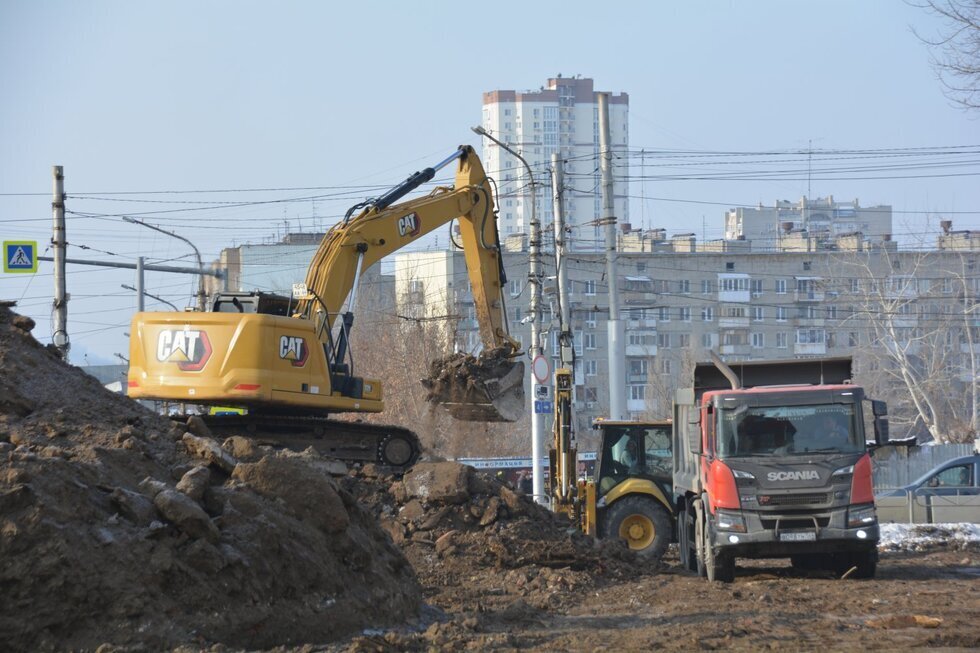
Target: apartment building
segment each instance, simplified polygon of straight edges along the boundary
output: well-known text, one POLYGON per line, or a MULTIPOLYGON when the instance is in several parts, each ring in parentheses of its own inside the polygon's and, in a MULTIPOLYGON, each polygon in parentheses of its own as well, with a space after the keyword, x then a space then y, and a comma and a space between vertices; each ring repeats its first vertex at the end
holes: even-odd
MULTIPOLYGON (((973 311, 980 300, 980 249, 965 250, 899 251, 891 240, 875 244, 861 238, 840 241, 852 248, 815 251, 757 252, 740 240, 727 249, 720 243, 700 244, 688 237, 659 241, 629 233, 620 235, 619 267, 622 315, 626 321, 627 407, 633 418, 669 416, 672 397, 693 362, 706 360, 711 348, 728 360, 782 359, 825 356, 855 356, 859 371, 870 371, 878 364, 867 354, 882 344, 881 316, 900 346, 909 347, 926 333, 946 326, 945 347, 956 354, 945 364, 962 365, 970 352, 980 353, 980 326, 973 311)), ((604 256, 576 251, 566 260, 575 350, 576 409, 581 429, 606 412, 608 404, 607 330, 608 302, 604 256)), ((462 351, 479 352, 480 341, 461 252, 408 253, 397 256, 397 287, 415 289, 417 297, 398 293, 399 304, 425 298, 425 312, 459 318, 446 320, 446 334, 462 351), (439 271, 431 266, 436 257, 439 271)), ((523 343, 529 343, 530 326, 523 322, 529 315, 528 257, 526 251, 509 251, 504 253, 508 282, 504 299, 512 333, 523 343)), ((543 273, 544 298, 542 320, 546 351, 557 362, 558 301, 554 262, 546 254, 543 273)), ((976 382, 970 369, 964 366, 957 376, 962 383, 976 382)))
MULTIPOLYGON (((483 93, 482 126, 496 138, 506 143, 520 154, 532 168, 536 185, 536 211, 542 226, 553 222, 550 178, 551 154, 559 154, 564 161, 564 171, 567 187, 564 209, 565 221, 570 228, 569 247, 574 250, 598 251, 603 241, 602 234, 595 221, 601 212, 600 196, 592 190, 599 186, 599 136, 597 92, 592 79, 557 75, 536 91, 495 90, 483 93)), ((489 174, 497 180, 500 204, 498 226, 502 237, 528 232, 531 214, 529 183, 525 169, 519 160, 488 139, 484 139, 482 157, 489 174)), ((616 179, 614 183, 614 212, 620 222, 629 222, 628 157, 624 156, 629 146, 628 121, 629 97, 625 92, 609 96, 610 146, 616 158, 616 179)))
POLYGON ((748 240, 754 249, 762 251, 790 250, 797 251, 816 251, 842 235, 859 233, 872 242, 890 241, 892 232, 892 207, 887 205, 862 207, 857 199, 847 202, 836 201, 833 196, 813 199, 804 196, 798 201, 777 200, 773 206, 746 207, 729 209, 725 216, 725 240, 748 240))

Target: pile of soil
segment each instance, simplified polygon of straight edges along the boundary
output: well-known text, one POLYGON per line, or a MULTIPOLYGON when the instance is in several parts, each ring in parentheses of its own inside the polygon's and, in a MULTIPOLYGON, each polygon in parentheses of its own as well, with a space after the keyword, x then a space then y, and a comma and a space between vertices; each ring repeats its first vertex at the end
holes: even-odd
POLYGON ((525 408, 524 393, 524 366, 522 361, 515 361, 513 350, 507 346, 483 351, 477 357, 460 352, 430 362, 429 375, 420 381, 427 391, 426 400, 433 405, 440 405, 446 408, 455 419, 470 421, 497 422, 511 422, 519 420, 525 408))
POLYGON ((330 474, 347 471, 313 452, 287 453, 258 448, 242 438, 231 438, 222 445, 210 438, 202 423, 180 428, 130 400, 106 391, 97 380, 65 362, 29 335, 34 322, 0 303, 0 629, 1 648, 17 650, 94 649, 104 643, 155 650, 187 644, 199 647, 214 643, 253 648, 328 641, 364 630, 408 623, 421 613, 421 591, 412 567, 373 517, 330 474))
POLYGON ((355 638, 348 650, 409 650, 452 649, 467 643, 478 648, 507 647, 506 637, 493 633, 575 605, 596 589, 655 574, 659 569, 635 556, 621 540, 597 542, 583 534, 566 518, 535 504, 529 497, 467 466, 451 462, 422 462, 399 479, 382 473, 373 464, 351 472, 341 485, 374 514, 417 571, 427 603, 445 613, 423 632, 390 632, 383 636, 355 638))

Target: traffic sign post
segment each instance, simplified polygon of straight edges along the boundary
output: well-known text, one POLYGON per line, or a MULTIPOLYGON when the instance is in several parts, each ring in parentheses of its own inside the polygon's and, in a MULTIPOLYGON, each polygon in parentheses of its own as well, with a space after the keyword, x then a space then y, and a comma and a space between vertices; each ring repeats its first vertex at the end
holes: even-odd
POLYGON ((37 241, 3 241, 3 271, 6 273, 35 273, 38 267, 37 246, 37 241))

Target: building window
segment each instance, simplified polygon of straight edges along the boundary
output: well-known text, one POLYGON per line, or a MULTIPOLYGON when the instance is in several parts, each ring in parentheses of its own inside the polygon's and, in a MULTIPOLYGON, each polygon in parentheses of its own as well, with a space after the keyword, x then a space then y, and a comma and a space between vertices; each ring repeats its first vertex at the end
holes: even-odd
POLYGON ((510 282, 510 293, 512 297, 516 297, 520 295, 522 291, 522 283, 520 279, 512 279, 510 282))
POLYGON ((860 286, 859 280, 855 278, 851 278, 849 284, 850 288, 850 292, 855 294, 859 292, 860 286))
POLYGON ((629 359, 629 375, 633 377, 647 377, 648 364, 646 359, 629 359))
POLYGON ((584 294, 587 295, 592 296, 596 295, 596 281, 593 279, 584 281, 584 294))
POLYGON ((859 332, 849 332, 848 343, 848 347, 856 347, 860 346, 859 332))
POLYGON ((645 400, 645 390, 646 386, 641 384, 631 384, 629 387, 630 396, 630 400, 637 401, 641 401, 645 400))
POLYGON ((670 322, 670 308, 663 306, 658 308, 658 320, 662 322, 670 322))
POLYGON ((826 337, 823 329, 798 329, 796 332, 796 344, 826 344, 826 337))
POLYGON ((690 333, 682 333, 678 335, 679 343, 679 347, 684 348, 690 348, 690 333))
POLYGON ((751 293, 753 297, 760 297, 763 293, 763 280, 759 279, 752 279, 751 282, 751 293))
POLYGON ((749 289, 749 279, 745 278, 725 278, 720 280, 719 285, 719 291, 730 292, 734 292, 745 291, 749 289))
POLYGON ((681 321, 686 322, 691 322, 691 306, 679 307, 679 317, 681 321))
POLYGON ((670 337, 671 333, 658 333, 657 338, 658 343, 658 347, 665 348, 670 348, 671 339, 670 337))
POLYGON ((726 262, 726 271, 732 271, 736 268, 734 262, 726 262))
POLYGON ((640 334, 632 332, 629 332, 627 335, 629 345, 645 345, 644 336, 640 334))
POLYGON ((584 336, 584 340, 585 348, 591 350, 596 350, 596 333, 585 333, 584 336))
POLYGON ((701 343, 702 347, 709 349, 714 347, 716 342, 716 334, 710 333, 703 333, 701 337, 701 343))
POLYGON ((522 312, 521 307, 515 307, 514 310, 514 322, 519 323, 522 318, 522 312))
POLYGON ((827 319, 833 320, 837 320, 837 305, 831 305, 826 308, 827 319))
POLYGON ((764 348, 764 333, 751 333, 751 347, 758 349, 764 348))
POLYGON ((777 332, 776 335, 776 347, 783 349, 787 348, 788 342, 787 333, 783 332, 777 332))
POLYGON ((781 322, 785 322, 787 319, 787 311, 786 307, 778 306, 780 307, 776 307, 776 321, 781 322))
POLYGON ((690 294, 690 280, 681 280, 677 283, 679 283, 679 292, 682 294, 690 294))
POLYGON ((712 291, 712 285, 711 280, 707 279, 703 279, 701 282, 701 294, 710 294, 712 291))
POLYGON ((705 322, 709 322, 713 321, 714 317, 714 312, 713 307, 703 307, 701 311, 701 319, 705 322))
POLYGON ((786 294, 786 279, 775 279, 775 292, 778 294, 786 294))
POLYGON ((661 360, 660 370, 662 374, 672 374, 672 361, 665 358, 661 360))
POLYGON ((584 360, 584 372, 585 376, 597 376, 597 360, 584 360))
POLYGON ((764 306, 752 306, 752 317, 753 321, 760 321, 764 320, 764 306))
POLYGON ((597 324, 597 312, 594 310, 590 310, 586 312, 585 321, 586 327, 591 328, 595 328, 597 324))

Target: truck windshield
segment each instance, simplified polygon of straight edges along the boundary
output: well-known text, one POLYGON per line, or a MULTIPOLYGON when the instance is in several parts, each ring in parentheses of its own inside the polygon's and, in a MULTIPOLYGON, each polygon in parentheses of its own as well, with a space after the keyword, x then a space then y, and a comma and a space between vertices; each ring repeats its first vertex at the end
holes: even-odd
POLYGON ((767 406, 725 408, 719 411, 719 423, 717 445, 718 455, 722 457, 800 455, 819 452, 838 453, 850 453, 863 451, 865 445, 863 436, 856 424, 854 405, 846 404, 823 404, 817 405, 767 406))

